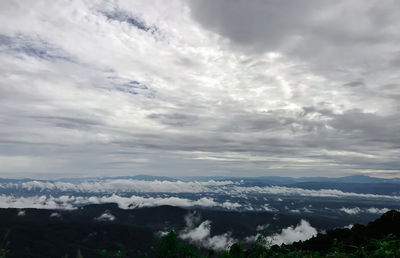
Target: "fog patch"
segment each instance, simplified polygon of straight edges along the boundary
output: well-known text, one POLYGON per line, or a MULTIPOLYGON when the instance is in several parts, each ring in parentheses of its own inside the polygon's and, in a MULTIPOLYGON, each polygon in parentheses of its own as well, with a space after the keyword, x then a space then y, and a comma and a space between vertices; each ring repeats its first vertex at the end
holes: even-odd
POLYGON ((391 209, 385 208, 380 209, 378 208, 373 207, 369 208, 365 211, 372 214, 382 214, 387 212, 391 209))
POLYGON ((184 230, 179 233, 179 237, 184 240, 187 240, 195 244, 202 246, 206 248, 210 248, 216 250, 224 250, 228 249, 231 245, 237 241, 237 240, 231 237, 231 233, 228 232, 220 235, 211 236, 211 220, 206 220, 198 224, 201 218, 195 213, 189 213, 185 218, 186 226, 184 230))
POLYGON ((263 231, 269 227, 270 225, 271 224, 267 224, 263 225, 257 225, 256 230, 259 231, 263 231))
POLYGON ((354 225, 355 224, 350 224, 343 227, 345 229, 352 229, 354 225))
POLYGON ((99 216, 100 217, 95 218, 95 220, 100 221, 113 221, 115 220, 115 216, 111 214, 109 210, 106 210, 104 213, 99 216))
POLYGON ((291 226, 284 229, 282 229, 281 233, 272 235, 272 236, 267 237, 267 240, 273 244, 279 245, 286 244, 291 244, 294 242, 307 240, 317 235, 317 230, 313 227, 305 220, 301 220, 300 224, 299 224, 295 227, 291 226))
POLYGON ((50 214, 50 218, 60 218, 61 216, 61 214, 57 212, 54 212, 50 214))
POLYGON ((362 210, 358 207, 350 208, 347 208, 343 207, 339 210, 346 213, 350 215, 355 215, 360 213, 361 211, 362 210))

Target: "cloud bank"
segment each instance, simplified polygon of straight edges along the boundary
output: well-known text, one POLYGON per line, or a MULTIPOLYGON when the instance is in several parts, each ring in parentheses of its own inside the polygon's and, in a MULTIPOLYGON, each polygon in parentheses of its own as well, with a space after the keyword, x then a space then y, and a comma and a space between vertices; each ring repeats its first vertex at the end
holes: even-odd
POLYGON ((348 208, 343 207, 339 210, 350 215, 356 215, 362 213, 378 214, 380 215, 389 211, 391 209, 385 208, 380 208, 372 207, 364 209, 362 209, 358 207, 348 208))
POLYGON ((18 197, 7 195, 0 195, 0 208, 26 208, 49 209, 75 209, 83 205, 93 204, 116 203, 122 209, 132 209, 146 207, 152 207, 166 205, 181 207, 209 207, 220 208, 230 210, 239 208, 241 205, 237 203, 226 201, 222 203, 214 200, 214 199, 205 197, 194 200, 185 198, 173 197, 167 197, 163 198, 159 197, 142 197, 133 195, 129 197, 125 197, 114 194, 110 196, 69 196, 65 195, 58 197, 48 196, 44 195, 40 196, 22 197, 18 197))
MULTIPOLYGON (((267 195, 317 197, 336 198, 355 198, 378 199, 388 199, 399 200, 400 196, 394 195, 363 194, 359 193, 345 192, 334 189, 327 189, 313 190, 293 187, 275 186, 267 186, 263 187, 257 186, 245 186, 240 183, 229 181, 217 181, 211 180, 202 182, 192 181, 185 182, 181 181, 154 180, 150 181, 126 179, 108 179, 104 180, 94 180, 75 183, 56 181, 24 181, 8 183, 0 183, 0 189, 4 191, 17 194, 22 190, 32 193, 73 193, 77 194, 92 193, 100 194, 103 193, 109 194, 118 193, 164 193, 168 194, 189 193, 205 193, 222 194, 246 199, 248 195, 267 195)), ((265 203, 264 210, 274 211, 274 208, 265 203)), ((226 206, 233 205, 232 208, 236 205, 227 203, 226 206)))
POLYGON ((235 184, 231 181, 216 181, 212 180, 204 182, 193 182, 171 181, 162 181, 158 180, 150 181, 123 179, 117 179, 115 180, 110 180, 88 181, 75 184, 66 182, 32 181, 17 183, 10 183, 0 184, 0 188, 11 188, 22 189, 30 191, 56 191, 67 192, 71 191, 76 192, 101 193, 124 192, 145 192, 150 193, 154 192, 163 193, 161 192, 170 193, 185 193, 183 192, 197 193, 211 191, 215 191, 214 188, 235 184))

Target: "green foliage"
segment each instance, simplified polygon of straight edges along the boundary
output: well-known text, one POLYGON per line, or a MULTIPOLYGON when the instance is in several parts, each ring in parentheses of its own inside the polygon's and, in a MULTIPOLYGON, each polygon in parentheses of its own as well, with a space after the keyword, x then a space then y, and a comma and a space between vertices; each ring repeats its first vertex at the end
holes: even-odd
POLYGON ((115 252, 109 252, 106 250, 102 250, 101 253, 101 257, 104 258, 119 258, 123 257, 121 252, 119 249, 118 251, 114 253, 115 252))
POLYGON ((201 249, 189 245, 179 240, 177 235, 174 230, 169 230, 167 234, 159 239, 157 247, 152 249, 152 252, 155 257, 172 258, 187 257, 187 258, 191 257, 194 258, 207 257, 202 254, 201 249))
POLYGON ((221 254, 221 258, 229 257, 230 258, 244 258, 245 256, 244 249, 241 245, 240 243, 235 243, 230 247, 229 251, 227 251, 221 254))
POLYGON ((7 250, 5 249, 0 249, 0 258, 5 258, 7 255, 7 250))
POLYGON ((6 248, 8 244, 8 240, 7 240, 10 233, 10 230, 7 230, 3 236, 3 238, 0 244, 0 258, 4 258, 7 257, 8 250, 6 248))
POLYGON ((160 257, 209 257, 232 258, 263 258, 267 257, 276 258, 316 258, 329 257, 333 258, 362 257, 372 258, 385 257, 400 257, 400 238, 393 235, 388 235, 378 239, 372 239, 365 245, 357 246, 347 242, 334 239, 331 247, 323 252, 308 250, 303 250, 299 248, 291 246, 272 246, 266 237, 260 235, 252 247, 246 249, 239 243, 233 244, 228 250, 221 253, 205 252, 202 250, 184 243, 179 239, 175 231, 171 230, 166 235, 160 238, 157 247, 153 249, 153 256, 160 257))
MULTIPOLYGON (((102 250, 99 248, 90 253, 91 249, 84 247, 84 245, 77 245, 83 247, 82 252, 74 248, 67 253, 64 257, 97 257, 110 258, 133 257, 162 257, 168 258, 187 257, 198 258, 203 257, 218 258, 264 258, 268 257, 277 258, 282 258, 286 257, 297 258, 303 257, 310 258, 329 257, 333 258, 362 257, 372 258, 385 257, 400 257, 400 212, 390 211, 377 220, 366 225, 356 225, 351 229, 337 229, 329 231, 325 234, 319 234, 315 237, 306 241, 282 246, 273 245, 269 238, 263 235, 259 235, 253 245, 237 243, 233 244, 228 250, 221 252, 198 247, 184 242, 179 238, 177 233, 173 230, 169 230, 167 234, 158 237, 157 243, 154 247, 148 248, 152 243, 141 249, 137 243, 138 239, 134 240, 126 235, 125 237, 129 240, 126 245, 109 245, 113 247, 112 251, 102 250), (132 245, 127 249, 128 244, 132 245)), ((28 257, 23 255, 15 255, 15 249, 12 249, 12 244, 18 243, 15 239, 15 230, 10 234, 11 230, 0 231, 0 258, 11 257, 28 257)), ((125 227, 114 229, 119 232, 124 232, 125 227)), ((114 244, 119 242, 119 237, 115 240, 112 240, 114 244)), ((70 231, 74 232, 80 229, 78 227, 70 231)), ((23 252, 29 253, 29 248, 23 252)), ((144 240, 141 244, 146 244, 144 240)), ((91 228, 89 232, 93 232, 91 228)))

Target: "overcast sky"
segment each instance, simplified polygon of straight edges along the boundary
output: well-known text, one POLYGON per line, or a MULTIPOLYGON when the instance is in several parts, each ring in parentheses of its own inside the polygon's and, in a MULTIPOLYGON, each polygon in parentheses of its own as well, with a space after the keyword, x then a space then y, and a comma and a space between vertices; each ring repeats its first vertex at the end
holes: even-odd
POLYGON ((339 1, 311 0, 307 1, 275 0, 206 0, 54 1, 15 1, 0 1, 0 176, 77 176, 150 174, 171 176, 202 175, 252 176, 265 175, 302 176, 338 176, 362 173, 377 176, 400 176, 400 1, 343 0, 339 1))

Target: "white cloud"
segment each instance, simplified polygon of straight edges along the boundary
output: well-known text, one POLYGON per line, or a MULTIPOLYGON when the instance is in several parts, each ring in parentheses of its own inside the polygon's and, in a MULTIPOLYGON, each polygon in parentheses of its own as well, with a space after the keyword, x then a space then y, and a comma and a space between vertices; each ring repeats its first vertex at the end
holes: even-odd
POLYGON ((272 236, 267 237, 267 240, 274 244, 280 245, 285 244, 290 244, 294 242, 307 240, 317 235, 317 230, 313 227, 306 221, 305 220, 301 220, 300 224, 299 224, 295 227, 291 226, 282 230, 281 233, 272 235, 272 236))
POLYGON ((354 224, 350 224, 345 226, 342 228, 349 229, 353 228, 354 224))
POLYGON ((374 214, 382 214, 387 212, 391 209, 385 208, 381 208, 381 209, 373 207, 366 209, 366 212, 374 214))
POLYGON ((0 195, 0 208, 26 208, 49 209, 74 209, 73 204, 75 197, 68 198, 64 197, 57 198, 50 196, 49 197, 45 196, 20 197, 16 197, 7 195, 0 195))
POLYGON ((204 207, 218 207, 232 210, 240 207, 240 205, 236 203, 226 202, 222 203, 214 201, 214 199, 205 197, 193 200, 185 198, 173 197, 143 197, 134 195, 127 197, 120 196, 116 194, 112 194, 111 196, 66 196, 66 195, 58 197, 48 196, 44 195, 40 196, 22 197, 18 197, 7 195, 0 195, 0 208, 27 208, 50 209, 74 209, 79 206, 91 204, 116 203, 122 209, 132 209, 146 207, 152 207, 166 205, 181 207, 193 207, 197 206, 204 207))
POLYGON ((111 180, 89 181, 76 184, 64 182, 55 182, 33 181, 23 182, 19 184, 8 184, 2 185, 2 187, 11 188, 20 188, 28 190, 36 190, 43 191, 48 190, 69 191, 95 193, 110 192, 149 192, 184 193, 184 192, 197 193, 201 192, 214 191, 214 188, 235 184, 231 181, 217 181, 211 180, 203 182, 162 181, 156 180, 152 181, 121 179, 115 179, 111 180))
POLYGON ((197 241, 199 242, 210 236, 211 225, 211 221, 206 220, 206 221, 203 222, 197 227, 190 229, 186 232, 181 233, 180 236, 183 239, 189 239, 193 241, 197 241))
POLYGON ((366 213, 377 214, 381 214, 385 213, 391 209, 385 208, 379 208, 373 207, 361 209, 362 208, 357 207, 351 208, 347 208, 343 207, 339 210, 346 213, 350 215, 355 215, 363 212, 366 213))
POLYGON ((227 209, 234 210, 241 207, 242 205, 236 202, 232 202, 226 201, 223 204, 222 202, 222 207, 227 209))
POLYGON ((25 210, 19 210, 17 214, 17 216, 25 216, 26 214, 25 210))
POLYGON ((61 214, 57 212, 54 212, 50 214, 50 217, 53 218, 57 218, 61 217, 61 214))
POLYGON ((267 204, 262 205, 262 209, 269 212, 277 212, 278 210, 270 205, 271 204, 265 203, 267 204))
POLYGON ((213 249, 218 250, 225 250, 229 248, 233 243, 237 241, 237 240, 231 237, 229 233, 218 235, 211 236, 211 221, 207 220, 202 222, 197 226, 195 226, 198 222, 199 218, 192 214, 188 214, 185 219, 186 223, 186 228, 179 233, 179 236, 181 239, 188 240, 196 244, 198 244, 204 247, 213 249))
POLYGON ((341 198, 346 197, 369 198, 373 199, 376 198, 393 199, 400 200, 400 196, 381 195, 373 194, 364 194, 349 192, 344 192, 339 190, 333 189, 329 189, 313 190, 300 188, 279 186, 270 186, 264 187, 254 186, 250 187, 238 186, 232 186, 232 193, 247 193, 270 194, 276 195, 299 196, 322 197, 326 197, 341 198))
POLYGON ((100 216, 95 218, 95 220, 102 221, 113 221, 115 220, 115 216, 110 213, 110 211, 106 210, 105 212, 100 215, 100 216))
MULTIPOLYGON (((400 196, 392 195, 365 194, 349 192, 345 192, 334 189, 327 189, 313 190, 300 188, 279 186, 267 186, 263 187, 255 186, 244 186, 240 183, 229 181, 217 181, 211 180, 202 182, 194 181, 165 181, 156 180, 150 181, 126 179, 107 179, 105 180, 91 180, 75 183, 56 181, 52 182, 48 181, 32 181, 0 184, 1 188, 13 191, 20 189, 31 191, 38 191, 42 192, 51 191, 86 193, 106 193, 110 194, 115 193, 213 193, 239 197, 244 199, 248 199, 248 194, 256 194, 290 196, 324 197, 335 198, 354 198, 385 199, 400 200, 400 196)), ((223 204, 227 209, 236 209, 243 205, 239 203, 233 203, 228 201, 223 204)), ((266 203, 263 208, 268 211, 276 211, 266 203)), ((277 200, 281 199, 280 196, 277 200)))
POLYGON ((130 197, 122 197, 118 195, 114 194, 112 196, 106 197, 92 197, 86 200, 93 203, 117 203, 121 209, 129 209, 145 207, 151 207, 156 206, 167 205, 183 207, 191 207, 195 206, 210 207, 222 207, 222 204, 215 202, 213 199, 204 197, 196 200, 192 200, 184 198, 174 197, 161 198, 159 197, 142 197, 134 195, 130 197))
POLYGON ((363 211, 358 207, 350 208, 348 208, 343 207, 339 210, 346 213, 350 215, 355 215, 360 213, 361 212, 363 211))

